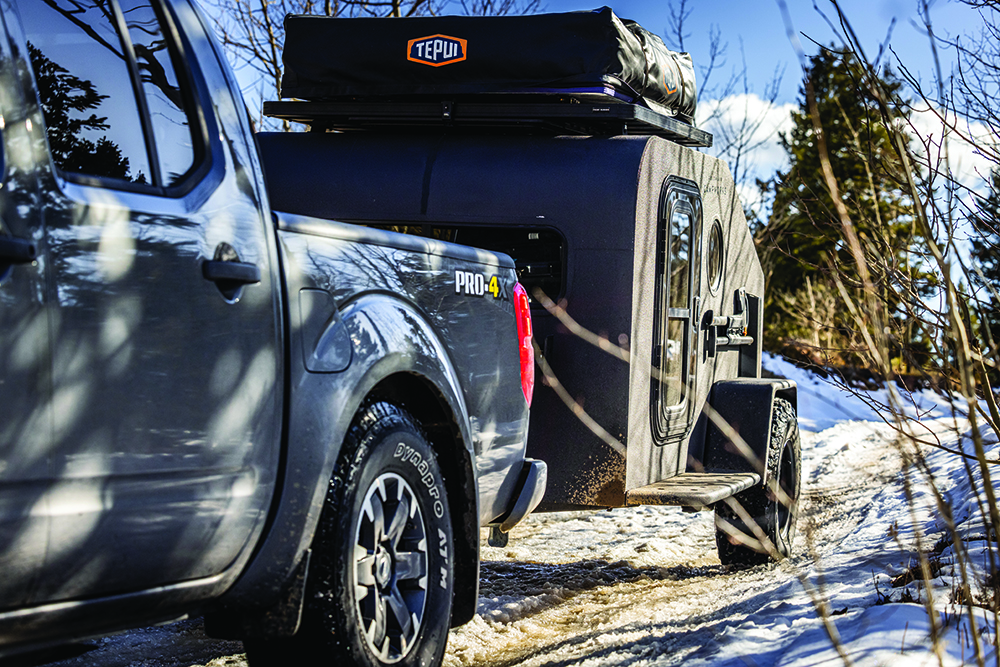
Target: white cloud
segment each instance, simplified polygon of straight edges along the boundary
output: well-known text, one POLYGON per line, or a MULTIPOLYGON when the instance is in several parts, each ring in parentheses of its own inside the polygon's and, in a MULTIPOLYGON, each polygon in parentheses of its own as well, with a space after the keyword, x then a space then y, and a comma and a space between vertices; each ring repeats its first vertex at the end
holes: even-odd
POLYGON ((997 166, 980 152, 979 146, 995 145, 996 139, 992 137, 987 126, 979 122, 966 123, 956 122, 954 116, 947 119, 947 124, 956 127, 957 131, 946 129, 946 123, 939 114, 929 108, 915 112, 911 115, 909 132, 915 136, 913 147, 924 161, 928 159, 934 168, 942 170, 946 169, 943 137, 947 137, 948 161, 947 166, 953 179, 966 188, 980 194, 985 194, 990 171, 997 166))
MULTIPOLYGON (((739 159, 738 187, 744 202, 754 207, 761 205, 755 185, 756 178, 766 179, 789 166, 787 156, 779 141, 780 134, 792 128, 791 113, 798 108, 795 104, 772 104, 752 93, 735 95, 717 100, 699 101, 697 123, 700 128, 713 134, 714 144, 706 152, 727 162, 735 170, 739 159), (739 156, 739 144, 747 150, 739 156)), ((996 145, 996 139, 981 122, 958 125, 960 132, 946 132, 942 121, 937 114, 928 109, 913 111, 908 131, 916 137, 913 148, 929 147, 931 159, 943 169, 942 137, 947 136, 950 173, 960 185, 979 194, 985 194, 990 170, 995 166, 976 146, 996 145)), ((927 151, 919 150, 920 158, 926 161, 927 151)))
POLYGON ((797 106, 793 104, 773 104, 752 93, 734 95, 718 100, 699 101, 697 117, 698 126, 714 135, 714 143, 709 153, 726 161, 734 168, 738 159, 741 173, 736 175, 743 182, 752 185, 756 178, 769 178, 776 170, 788 168, 787 156, 779 143, 779 134, 791 129, 791 113, 797 106))

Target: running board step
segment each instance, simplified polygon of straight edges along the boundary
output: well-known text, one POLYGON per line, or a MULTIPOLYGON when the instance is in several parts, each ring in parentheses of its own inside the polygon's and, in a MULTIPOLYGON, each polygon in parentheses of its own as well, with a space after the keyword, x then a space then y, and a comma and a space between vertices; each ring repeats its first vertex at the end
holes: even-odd
POLYGON ((762 481, 758 473, 699 473, 689 472, 645 486, 633 489, 626 493, 626 506, 649 505, 677 505, 697 508, 708 507, 755 485, 762 481))

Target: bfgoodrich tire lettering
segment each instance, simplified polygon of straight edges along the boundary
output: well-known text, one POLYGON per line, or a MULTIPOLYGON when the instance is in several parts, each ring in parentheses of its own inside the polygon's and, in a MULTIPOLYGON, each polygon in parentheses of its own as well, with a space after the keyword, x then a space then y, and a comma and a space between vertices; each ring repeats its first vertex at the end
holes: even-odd
POLYGON ((397 406, 382 402, 368 405, 356 419, 348 435, 335 477, 331 482, 319 530, 315 535, 302 625, 296 636, 287 640, 246 642, 249 661, 252 666, 287 664, 287 649, 309 649, 311 655, 328 655, 327 664, 349 664, 367 666, 433 667, 441 663, 450 623, 453 586, 453 542, 448 503, 436 455, 413 418, 397 406))
POLYGON ((720 502, 715 506, 716 538, 720 560, 726 565, 755 565, 785 558, 791 554, 796 522, 797 506, 800 490, 801 463, 800 440, 795 410, 787 400, 775 399, 773 409, 767 465, 769 479, 777 482, 789 502, 784 502, 772 489, 758 486, 737 495, 734 499, 754 521, 775 549, 771 553, 761 550, 758 545, 741 541, 740 534, 753 538, 754 528, 746 524, 728 503, 720 502))

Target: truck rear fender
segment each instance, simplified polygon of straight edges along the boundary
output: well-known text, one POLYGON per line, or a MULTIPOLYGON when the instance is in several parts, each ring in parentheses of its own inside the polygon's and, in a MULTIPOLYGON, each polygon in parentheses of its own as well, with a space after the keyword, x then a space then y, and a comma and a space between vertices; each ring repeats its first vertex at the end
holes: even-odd
POLYGON ((474 464, 473 436, 468 429, 470 420, 467 407, 447 349, 423 317, 410 304, 393 294, 379 293, 366 295, 343 306, 341 312, 359 355, 379 359, 371 368, 359 390, 367 398, 386 399, 408 410, 423 427, 438 454, 452 513, 455 559, 455 597, 452 614, 453 627, 473 619, 478 601, 479 563, 479 496, 474 464), (398 336, 402 325, 411 329, 404 337, 391 341, 391 337, 398 336), (365 350, 366 344, 376 349, 365 350))
POLYGON ((797 386, 792 380, 783 379, 743 378, 717 382, 713 386, 709 400, 709 404, 723 421, 731 427, 745 442, 752 452, 750 457, 741 454, 732 437, 712 419, 708 419, 703 465, 705 472, 755 472, 761 475, 763 483, 767 483, 766 472, 763 462, 767 462, 774 398, 787 399, 797 411, 797 386))
MULTIPOLYGON (((266 533, 256 553, 240 579, 220 601, 219 612, 211 616, 208 630, 217 636, 243 636, 261 632, 289 634, 296 629, 303 580, 296 573, 312 541, 345 436, 357 412, 371 398, 391 399, 412 413, 426 430, 439 455, 451 506, 459 510, 454 515, 456 591, 470 592, 455 601, 453 622, 465 622, 473 617, 478 596, 478 499, 467 408, 445 347, 423 317, 408 303, 396 295, 377 292, 361 296, 341 307, 341 321, 330 326, 345 326, 354 349, 350 365, 338 373, 306 373, 300 358, 292 353, 292 404, 281 494, 271 512, 266 533), (276 618, 290 619, 288 623, 275 625, 276 618)), ((292 351, 299 342, 292 340, 292 351)))

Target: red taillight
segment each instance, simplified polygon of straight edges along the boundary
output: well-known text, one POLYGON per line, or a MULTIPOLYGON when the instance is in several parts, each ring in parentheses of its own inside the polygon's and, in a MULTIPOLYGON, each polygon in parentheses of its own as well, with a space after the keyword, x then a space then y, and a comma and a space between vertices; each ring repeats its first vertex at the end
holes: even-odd
POLYGON ((527 404, 530 408, 532 400, 534 384, 534 352, 532 344, 532 327, 528 295, 520 283, 516 283, 514 289, 515 314, 518 333, 520 360, 520 368, 522 388, 527 404))

